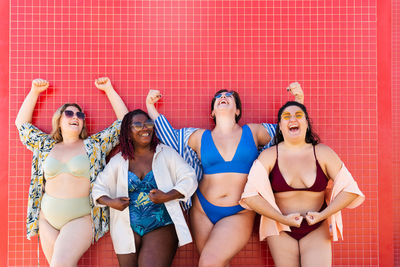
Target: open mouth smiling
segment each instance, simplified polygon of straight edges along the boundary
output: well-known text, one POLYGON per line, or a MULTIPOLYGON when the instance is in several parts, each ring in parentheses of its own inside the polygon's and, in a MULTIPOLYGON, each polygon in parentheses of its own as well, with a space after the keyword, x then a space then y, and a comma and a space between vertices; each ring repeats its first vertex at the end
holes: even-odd
POLYGON ((297 132, 299 130, 299 126, 297 125, 293 125, 289 126, 289 131, 292 132, 297 132))
POLYGON ((219 105, 224 105, 228 104, 228 101, 226 100, 221 100, 219 103, 219 105))
POLYGON ((143 132, 145 133, 141 133, 138 135, 142 137, 146 137, 150 136, 150 132, 143 132))

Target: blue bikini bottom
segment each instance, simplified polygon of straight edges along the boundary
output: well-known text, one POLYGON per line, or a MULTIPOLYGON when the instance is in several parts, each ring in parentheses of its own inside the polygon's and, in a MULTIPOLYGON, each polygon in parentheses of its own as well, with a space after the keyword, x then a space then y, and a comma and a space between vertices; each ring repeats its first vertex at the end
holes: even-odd
POLYGON ((217 206, 207 201, 200 191, 201 190, 197 189, 196 193, 200 203, 205 213, 212 223, 215 224, 220 220, 225 217, 233 215, 245 209, 239 205, 232 206, 226 207, 217 206))

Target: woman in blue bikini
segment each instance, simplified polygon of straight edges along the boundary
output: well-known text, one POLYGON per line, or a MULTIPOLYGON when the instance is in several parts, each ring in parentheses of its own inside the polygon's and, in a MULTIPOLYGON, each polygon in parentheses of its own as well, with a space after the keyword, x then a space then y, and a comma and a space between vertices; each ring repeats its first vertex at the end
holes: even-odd
MULTIPOLYGON (((272 139, 275 134, 275 125, 269 124, 248 124, 241 127, 238 123, 242 114, 241 102, 238 93, 234 91, 220 90, 214 96, 211 103, 211 115, 215 123, 215 127, 212 131, 203 129, 187 128, 174 130, 164 116, 159 114, 154 105, 161 97, 160 92, 156 90, 150 90, 146 100, 147 109, 151 118, 155 120, 158 137, 166 144, 176 149, 187 162, 194 167, 200 181, 199 186, 193 201, 193 206, 190 212, 190 222, 196 245, 200 255, 199 266, 227 266, 230 261, 246 244, 251 236, 254 217, 254 212, 243 209, 238 203, 247 180, 247 176, 253 162, 258 157, 258 147, 269 147, 272 139), (225 243, 221 250, 221 240, 225 243)), ((303 93, 298 83, 291 83, 290 88, 297 101, 303 102, 303 93)))

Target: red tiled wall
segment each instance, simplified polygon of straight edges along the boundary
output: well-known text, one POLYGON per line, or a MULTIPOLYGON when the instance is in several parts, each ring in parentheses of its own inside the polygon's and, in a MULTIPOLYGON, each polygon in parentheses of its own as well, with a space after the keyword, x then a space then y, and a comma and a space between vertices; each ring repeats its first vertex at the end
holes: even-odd
POLYGON ((393 124, 392 128, 393 134, 393 197, 393 205, 394 229, 393 235, 394 251, 394 262, 395 266, 400 266, 400 189, 400 185, 399 181, 400 173, 400 1, 396 0, 392 0, 392 77, 392 116, 393 124))
MULTIPOLYGON (((144 107, 144 100, 149 88, 161 89, 164 97, 159 109, 177 126, 212 127, 209 117, 210 98, 217 89, 227 88, 239 91, 245 107, 242 122, 273 122, 280 105, 291 98, 284 89, 291 81, 300 81, 306 94, 306 102, 317 130, 323 141, 336 151, 356 178, 367 199, 360 208, 344 211, 344 241, 334 243, 334 266, 377 266, 379 255, 378 211, 377 85, 377 2, 373 0, 320 1, 180 0, 161 1, 151 0, 135 1, 29 0, 10 0, 9 71, 9 94, 8 219, 7 256, 9 266, 37 266, 38 243, 36 238, 30 241, 25 239, 25 221, 30 172, 31 153, 21 145, 13 122, 20 106, 29 89, 32 79, 40 77, 51 81, 51 88, 40 97, 34 115, 34 124, 46 131, 50 131, 52 114, 63 102, 78 102, 88 115, 89 132, 98 131, 113 121, 115 117, 105 95, 93 86, 94 79, 101 76, 110 76, 116 89, 131 109, 144 107)), ((246 248, 232 261, 232 266, 274 266, 265 242, 259 243, 256 229, 246 248)), ((109 235, 89 250, 80 262, 80 266, 117 266, 109 235)), ((193 245, 179 249, 173 266, 196 266, 197 255, 193 245)), ((47 264, 41 251, 39 257, 42 267, 47 264)))

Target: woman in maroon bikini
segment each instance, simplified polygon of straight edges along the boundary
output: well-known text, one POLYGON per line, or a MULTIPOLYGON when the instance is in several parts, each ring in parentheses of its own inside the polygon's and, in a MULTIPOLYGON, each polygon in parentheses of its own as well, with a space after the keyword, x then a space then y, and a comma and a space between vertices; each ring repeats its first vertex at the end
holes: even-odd
POLYGON ((337 240, 342 234, 340 210, 346 207, 354 208, 364 200, 364 196, 336 153, 327 146, 319 143, 319 138, 312 130, 308 114, 305 106, 297 102, 288 102, 278 111, 278 126, 275 141, 276 145, 264 151, 254 163, 248 177, 248 181, 241 199, 242 206, 253 210, 262 215, 260 225, 260 240, 267 239, 270 250, 276 266, 331 266, 332 259, 331 240, 337 240), (326 199, 327 188, 329 180, 333 180, 333 187, 332 194, 326 199), (333 229, 330 234, 329 228, 333 229))

